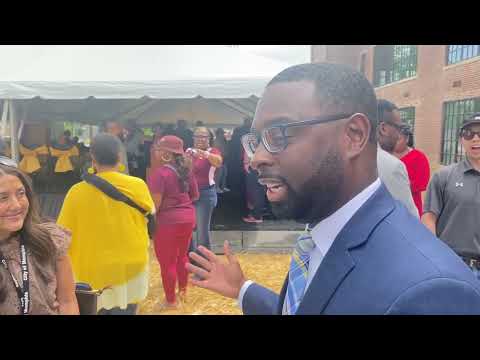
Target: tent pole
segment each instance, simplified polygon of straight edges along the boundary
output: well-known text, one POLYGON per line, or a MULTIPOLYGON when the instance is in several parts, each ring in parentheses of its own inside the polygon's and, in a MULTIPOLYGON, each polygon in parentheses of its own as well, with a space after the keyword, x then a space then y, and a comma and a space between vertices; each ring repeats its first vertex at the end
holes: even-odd
POLYGON ((3 139, 4 138, 6 134, 6 129, 8 116, 9 100, 3 100, 3 108, 1 121, 1 125, 0 135, 3 139))
POLYGON ((18 136, 17 129, 16 114, 14 105, 12 100, 9 100, 9 110, 10 126, 11 144, 11 148, 12 158, 14 161, 18 161, 19 157, 18 146, 18 136))

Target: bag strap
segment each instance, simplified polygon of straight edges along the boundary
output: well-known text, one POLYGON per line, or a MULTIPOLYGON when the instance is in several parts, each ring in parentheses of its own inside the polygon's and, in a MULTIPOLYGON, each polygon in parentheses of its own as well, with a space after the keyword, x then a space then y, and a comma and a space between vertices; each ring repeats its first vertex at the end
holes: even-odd
POLYGON ((121 192, 115 187, 107 181, 100 177, 96 175, 90 174, 83 174, 83 180, 97 188, 111 198, 115 200, 123 202, 139 211, 145 216, 149 215, 150 212, 142 208, 138 205, 132 200, 121 192))

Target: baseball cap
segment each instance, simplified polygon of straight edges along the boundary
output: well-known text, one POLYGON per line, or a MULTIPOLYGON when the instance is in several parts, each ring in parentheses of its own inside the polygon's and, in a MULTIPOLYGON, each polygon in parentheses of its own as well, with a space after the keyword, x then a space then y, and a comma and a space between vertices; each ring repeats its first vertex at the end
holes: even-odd
POLYGON ((182 155, 184 154, 183 145, 183 140, 175 136, 171 135, 166 135, 168 136, 164 136, 157 141, 156 141, 154 146, 158 149, 168 151, 176 154, 180 154, 182 155))
POLYGON ((480 113, 476 113, 471 116, 472 117, 467 118, 464 120, 460 130, 462 130, 466 127, 472 124, 480 124, 480 113))

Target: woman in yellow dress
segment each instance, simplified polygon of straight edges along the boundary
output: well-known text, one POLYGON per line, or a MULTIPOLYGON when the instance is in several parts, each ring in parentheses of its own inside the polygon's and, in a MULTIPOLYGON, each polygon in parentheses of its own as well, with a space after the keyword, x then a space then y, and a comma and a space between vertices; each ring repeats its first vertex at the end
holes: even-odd
MULTIPOLYGON (((146 218, 140 211, 122 202, 113 199, 89 183, 82 181, 71 188, 66 197, 58 219, 59 224, 72 232, 72 244, 69 252, 76 281, 86 283, 98 290, 107 288, 99 297, 98 306, 99 314, 115 314, 124 315, 135 314, 138 302, 146 298, 148 290, 148 257, 149 239, 146 218)), ((141 179, 120 173, 120 158, 121 144, 117 137, 107 134, 99 134, 94 140, 91 146, 92 163, 97 176, 107 181, 145 210, 152 213, 156 210, 146 183, 141 179)))
POLYGON ((45 145, 39 145, 27 146, 20 143, 19 148, 20 155, 22 155, 22 159, 19 164, 19 169, 26 173, 31 175, 41 169, 41 164, 38 157, 40 155, 49 155, 49 148, 45 145))
POLYGON ((57 141, 51 144, 49 148, 50 154, 53 158, 56 158, 55 162, 53 182, 55 183, 55 188, 59 189, 63 189, 66 191, 71 188, 72 185, 78 182, 80 178, 76 176, 75 171, 74 163, 72 163, 72 158, 78 159, 79 153, 78 148, 74 145, 70 139, 71 134, 69 130, 66 130, 57 141))

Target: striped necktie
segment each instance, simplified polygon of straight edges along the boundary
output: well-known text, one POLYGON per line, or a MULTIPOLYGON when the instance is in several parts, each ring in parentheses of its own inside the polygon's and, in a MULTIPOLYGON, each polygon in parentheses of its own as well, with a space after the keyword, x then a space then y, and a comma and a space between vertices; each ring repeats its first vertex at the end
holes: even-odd
POLYGON ((295 314, 303 297, 307 281, 309 264, 311 251, 315 248, 315 244, 309 231, 298 239, 292 257, 289 272, 289 277, 286 298, 286 314, 291 315, 295 314))

